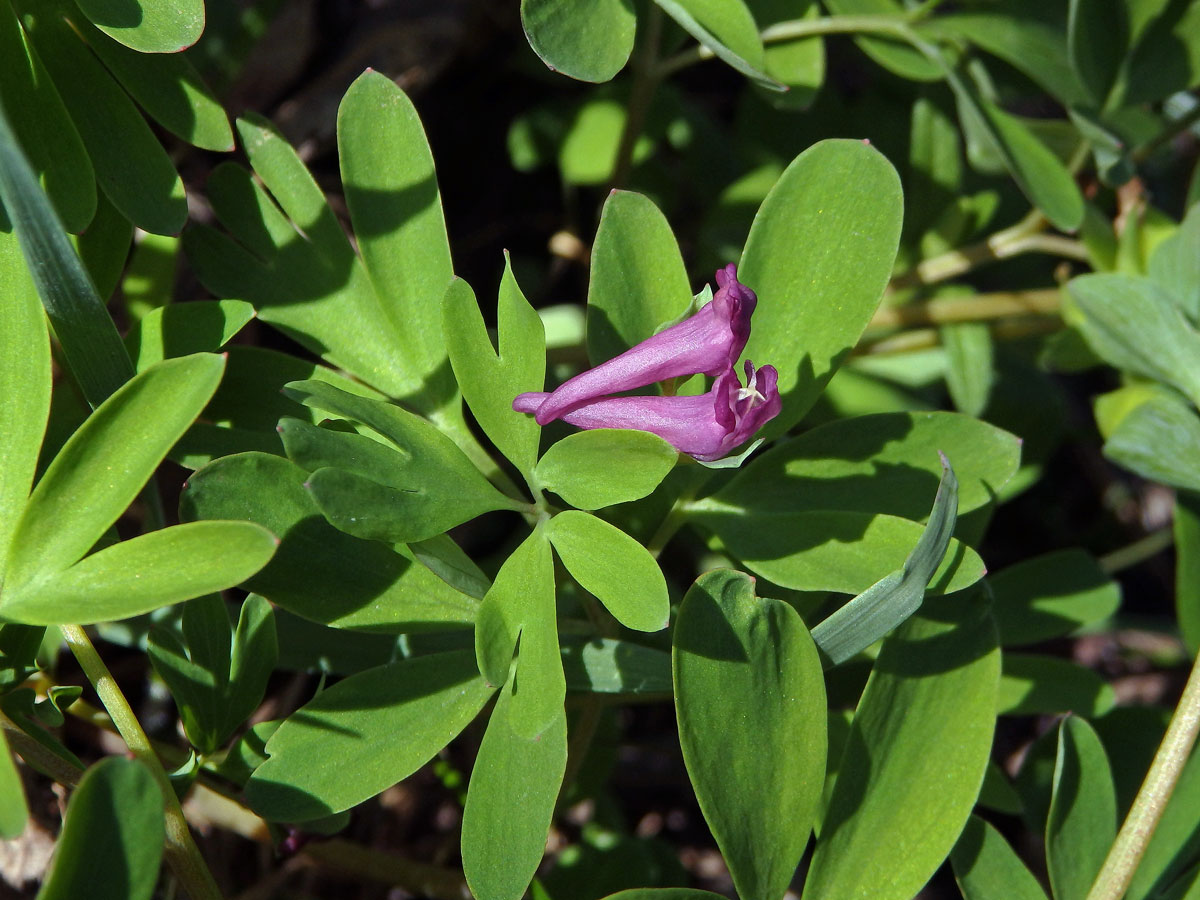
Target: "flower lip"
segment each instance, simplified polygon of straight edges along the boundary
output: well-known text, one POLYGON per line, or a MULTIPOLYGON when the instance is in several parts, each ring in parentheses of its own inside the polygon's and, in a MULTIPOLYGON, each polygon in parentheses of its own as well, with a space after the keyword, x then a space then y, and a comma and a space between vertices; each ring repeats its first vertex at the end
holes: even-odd
POLYGON ((716 272, 715 277, 719 288, 712 301, 692 316, 667 328, 617 356, 568 380, 545 398, 536 410, 520 410, 534 412, 538 424, 544 425, 593 400, 610 395, 646 386, 669 378, 698 374, 719 376, 738 360, 749 338, 751 317, 757 302, 755 292, 738 281, 735 264, 729 264, 716 272))
MULTIPOLYGON (((680 451, 706 462, 720 459, 751 438, 760 427, 779 413, 782 404, 777 389, 777 371, 769 365, 756 369, 748 360, 745 365, 747 385, 742 387, 731 364, 721 372, 708 393, 697 396, 638 396, 597 398, 579 405, 560 418, 583 429, 618 428, 643 430, 659 435, 680 451)), ((543 391, 519 395, 513 402, 514 410, 532 412, 540 407, 549 395, 543 391)))

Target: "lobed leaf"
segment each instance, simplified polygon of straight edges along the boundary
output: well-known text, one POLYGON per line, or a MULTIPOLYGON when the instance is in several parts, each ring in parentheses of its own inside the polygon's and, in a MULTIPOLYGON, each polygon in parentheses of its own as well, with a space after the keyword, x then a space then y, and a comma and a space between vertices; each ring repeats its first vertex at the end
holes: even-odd
POLYGON ((67 441, 36 486, 13 533, 5 579, 6 600, 39 578, 55 574, 78 561, 128 507, 171 447, 212 396, 225 364, 221 357, 199 354, 163 362, 134 377, 103 403, 67 441))
POLYGON ((494 350, 473 292, 465 281, 456 278, 446 291, 442 309, 442 327, 455 377, 465 400, 486 434, 523 475, 529 476, 536 462, 541 430, 532 417, 516 412, 511 405, 519 393, 543 390, 546 362, 544 330, 540 319, 517 285, 507 253, 497 306, 499 354, 494 350))
POLYGON ((24 152, 37 181, 45 191, 55 211, 67 230, 76 233, 83 231, 95 213, 97 198, 94 172, 81 138, 41 61, 33 50, 12 6, 6 3, 0 10, 0 115, 6 116, 14 135, 14 141, 24 152))
POLYGON ((179 506, 183 520, 237 518, 255 522, 279 536, 280 544, 272 560, 244 585, 287 610, 312 621, 337 627, 392 633, 460 627, 473 622, 478 605, 471 597, 453 589, 417 562, 403 545, 393 548, 349 535, 329 525, 303 485, 307 473, 284 458, 258 453, 246 453, 220 459, 195 473, 188 481, 179 506))
POLYGON ((534 476, 541 487, 553 491, 577 509, 593 510, 642 498, 651 494, 674 467, 679 457, 678 452, 662 438, 648 432, 625 429, 595 429, 571 434, 553 444, 536 464, 534 476))
POLYGON ((463 871, 472 894, 480 900, 520 900, 541 863, 567 761, 567 724, 565 711, 561 710, 545 731, 529 739, 514 731, 510 709, 513 682, 511 678, 502 688, 474 762, 463 815, 461 842, 463 871))
POLYGON ((541 733, 554 722, 561 712, 565 696, 565 678, 560 654, 552 556, 544 528, 537 528, 510 556, 501 567, 480 608, 475 631, 475 650, 479 668, 491 685, 503 685, 512 677, 516 679, 509 716, 514 730, 521 737, 532 738, 541 733), (509 676, 519 639, 520 650, 515 673, 509 676))
POLYGON ((284 721, 266 743, 267 761, 257 768, 245 787, 251 808, 273 822, 302 822, 340 812, 366 800, 412 774, 466 727, 495 691, 479 674, 471 651, 452 651, 407 659, 349 676, 323 691, 284 721))
POLYGON ((546 527, 546 535, 568 571, 581 587, 596 596, 622 625, 633 630, 651 632, 665 628, 669 622, 670 603, 665 579, 656 561, 641 544, 611 524, 590 514, 574 510, 566 510, 553 517, 546 527))
POLYGON ((34 3, 32 25, 27 31, 41 60, 59 92, 91 160, 100 187, 118 210, 136 225, 156 234, 178 234, 187 219, 187 203, 183 184, 171 160, 136 106, 78 35, 69 22, 76 14, 67 6, 50 13, 34 3))
POLYGON ((406 94, 386 75, 367 69, 348 89, 338 109, 337 131, 340 166, 346 201, 362 260, 403 353, 394 364, 420 383, 418 406, 426 412, 457 397, 457 389, 447 367, 447 352, 439 304, 454 274, 432 154, 417 112, 406 94))
POLYGON ((52 377, 50 343, 45 316, 32 279, 25 266, 15 233, 0 231, 0 283, 5 284, 5 325, 0 331, 0 433, 5 437, 0 443, 0 578, 2 582, 11 537, 25 506, 36 470, 40 448, 49 415, 52 377))
POLYGON ((7 588, 0 609, 0 617, 29 624, 85 624, 122 619, 180 601, 233 587, 249 578, 270 560, 278 541, 265 529, 248 522, 211 521, 175 526, 151 532, 111 545, 59 571, 45 574, 14 589, 7 588))

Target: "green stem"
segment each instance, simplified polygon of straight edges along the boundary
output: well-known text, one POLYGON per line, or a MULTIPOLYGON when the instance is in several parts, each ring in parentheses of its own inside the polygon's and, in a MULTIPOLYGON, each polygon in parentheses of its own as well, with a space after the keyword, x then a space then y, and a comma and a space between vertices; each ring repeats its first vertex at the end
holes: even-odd
POLYGON ((1161 146, 1167 143, 1180 134, 1190 129, 1200 121, 1200 102, 1194 108, 1180 118, 1173 121, 1159 134, 1134 150, 1131 155, 1134 162, 1139 163, 1146 159, 1161 146))
POLYGON ((997 292, 966 297, 942 298, 899 306, 881 307, 868 325, 869 329, 911 328, 970 322, 987 321, 1033 315, 1054 315, 1059 313, 1061 306, 1061 290, 1056 288, 1012 292, 997 292))
POLYGON ((1120 900, 1126 892, 1169 800, 1200 730, 1200 656, 1193 665, 1178 705, 1145 779, 1093 885, 1086 900, 1120 900))
POLYGON ((941 282, 965 273, 981 264, 1004 259, 1031 252, 1038 252, 1083 261, 1088 259, 1086 249, 1081 242, 1058 235, 1041 233, 1047 224, 1040 211, 1034 210, 1024 219, 1009 228, 998 231, 979 243, 960 248, 923 260, 910 271, 894 279, 890 285, 894 289, 920 286, 941 282))
POLYGON ((1174 540, 1173 528, 1167 527, 1153 532, 1134 542, 1102 556, 1098 561, 1101 569, 1110 575, 1133 566, 1153 557, 1171 545, 1174 540))
POLYGON ((632 77, 631 91, 613 172, 610 189, 619 189, 625 186, 631 173, 635 148, 644 128, 648 112, 660 77, 656 67, 658 45, 660 40, 662 23, 662 11, 655 3, 648 3, 648 8, 639 25, 638 42, 630 62, 632 77))
MULTIPOLYGON (((893 15, 858 15, 854 16, 835 16, 812 19, 789 20, 770 26, 762 31, 759 36, 764 44, 784 43, 823 35, 865 33, 882 33, 897 37, 897 28, 904 25, 906 20, 893 15)), ((664 61, 656 68, 655 75, 659 78, 664 78, 692 65, 715 57, 713 51, 701 44, 689 48, 664 61)))
POLYGON ((168 865, 187 891, 191 900, 221 900, 221 894, 193 839, 174 789, 148 738, 123 694, 83 628, 77 625, 60 625, 62 636, 96 691, 109 715, 133 755, 147 766, 162 790, 165 805, 164 816, 166 831, 165 854, 168 865))

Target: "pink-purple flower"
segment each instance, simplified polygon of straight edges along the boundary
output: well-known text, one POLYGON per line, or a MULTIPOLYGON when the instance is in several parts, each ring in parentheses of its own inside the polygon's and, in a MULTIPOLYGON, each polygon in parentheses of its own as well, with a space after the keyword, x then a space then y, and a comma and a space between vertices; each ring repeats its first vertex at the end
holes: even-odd
POLYGON ((513 402, 514 410, 533 414, 540 425, 560 419, 582 428, 621 428, 643 430, 659 435, 679 450, 705 462, 720 459, 750 438, 760 427, 779 413, 781 404, 777 388, 777 371, 770 365, 756 369, 748 360, 745 364, 746 385, 739 383, 734 367, 749 337, 751 316, 757 301, 754 292, 737 281, 735 266, 731 264, 715 273, 719 289, 711 302, 694 315, 666 329, 616 357, 565 382, 554 392, 530 392, 519 395, 513 402), (711 390, 700 396, 611 396, 667 379, 696 374, 716 376, 711 390))

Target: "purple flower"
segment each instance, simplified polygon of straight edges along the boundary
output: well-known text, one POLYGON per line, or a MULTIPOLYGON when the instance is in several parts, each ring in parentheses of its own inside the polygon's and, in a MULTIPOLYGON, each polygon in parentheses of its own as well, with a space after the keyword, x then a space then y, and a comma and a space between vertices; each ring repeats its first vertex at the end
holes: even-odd
MULTIPOLYGON (((703 461, 719 460, 747 440, 764 424, 780 413, 781 403, 777 388, 777 371, 768 365, 756 370, 749 360, 745 364, 746 386, 740 384, 731 363, 727 362, 708 393, 698 396, 649 396, 605 397, 583 401, 561 416, 564 421, 585 429, 610 428, 643 430, 659 435, 679 450, 703 461)), ((514 400, 513 408, 520 412, 539 412, 553 395, 543 391, 521 394, 514 400)))
POLYGON ((719 288, 711 302, 694 315, 645 340, 623 353, 566 381, 552 393, 522 394, 514 403, 514 409, 534 413, 539 426, 560 418, 572 421, 568 414, 606 396, 649 385, 669 378, 700 373, 717 377, 729 371, 739 358, 750 334, 750 320, 757 301, 755 293, 737 281, 735 265, 729 264, 715 274, 719 288), (530 398, 536 396, 544 398, 536 408, 529 408, 530 398))

